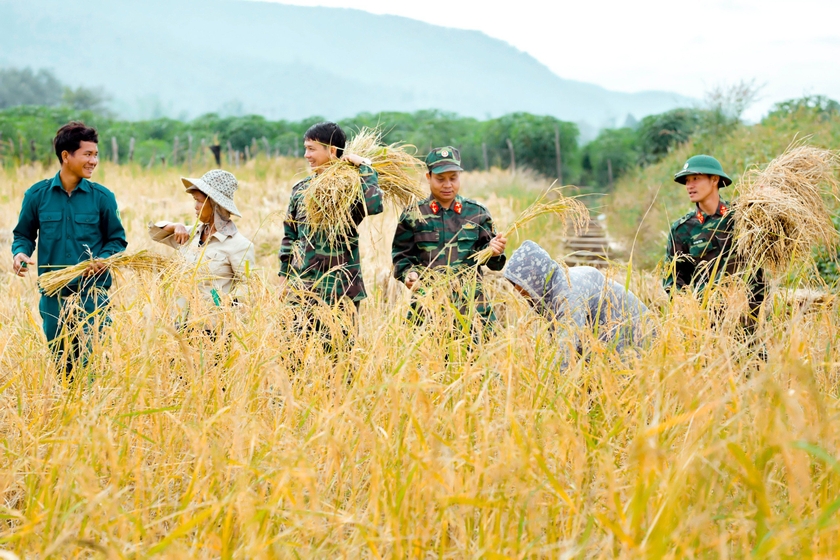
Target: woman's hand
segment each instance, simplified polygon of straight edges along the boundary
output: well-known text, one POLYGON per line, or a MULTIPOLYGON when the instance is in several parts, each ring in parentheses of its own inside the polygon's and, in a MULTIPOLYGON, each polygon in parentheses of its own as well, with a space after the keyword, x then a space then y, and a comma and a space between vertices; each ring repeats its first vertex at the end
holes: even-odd
POLYGON ((189 241, 190 234, 185 225, 178 223, 170 223, 163 228, 166 232, 171 234, 173 238, 179 245, 183 245, 189 241))
POLYGON ((177 223, 179 224, 174 224, 174 230, 173 235, 175 240, 178 244, 182 245, 186 244, 189 240, 189 232, 183 224, 177 223))

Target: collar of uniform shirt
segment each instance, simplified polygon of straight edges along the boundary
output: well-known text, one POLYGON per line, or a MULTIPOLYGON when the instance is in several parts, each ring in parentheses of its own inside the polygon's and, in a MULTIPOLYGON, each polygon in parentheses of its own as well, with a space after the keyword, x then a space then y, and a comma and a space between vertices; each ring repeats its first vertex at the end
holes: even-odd
MULTIPOLYGON (((449 209, 460 215, 463 207, 461 195, 457 195, 453 201, 449 209)), ((431 201, 429 204, 430 208, 436 216, 441 209, 446 210, 432 197, 431 201)))
MULTIPOLYGON (((86 192, 91 192, 90 180, 83 178, 72 192, 79 190, 86 192)), ((65 189, 61 181, 59 171, 54 177, 50 184, 50 188, 59 188, 63 190, 65 189)))
POLYGON ((700 209, 698 204, 696 207, 696 216, 700 223, 704 223, 706 219, 717 216, 725 217, 729 210, 728 203, 720 199, 718 207, 715 213, 711 215, 705 215, 700 209))

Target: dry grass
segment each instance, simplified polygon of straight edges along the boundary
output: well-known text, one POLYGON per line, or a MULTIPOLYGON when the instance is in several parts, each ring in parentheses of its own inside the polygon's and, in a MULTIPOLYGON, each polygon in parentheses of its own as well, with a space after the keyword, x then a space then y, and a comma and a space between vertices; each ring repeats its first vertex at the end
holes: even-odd
MULTIPOLYGON (((293 327, 296 310, 278 300, 272 284, 277 265, 275 251, 261 251, 240 307, 213 311, 225 335, 216 339, 172 328, 178 296, 191 289, 190 281, 142 272, 115 279, 111 326, 99 341, 87 370, 94 380, 66 386, 51 372, 37 312, 38 293, 35 278, 14 278, 9 257, 1 263, 0 291, 0 546, 24 558, 415 558, 540 558, 835 557, 840 550, 837 512, 840 492, 840 378, 835 348, 840 340, 840 315, 833 300, 807 309, 773 299, 758 332, 770 356, 765 364, 738 338, 735 318, 718 317, 685 294, 659 307, 658 338, 652 350, 622 360, 585 336, 591 357, 560 373, 549 369, 556 349, 547 325, 492 274, 487 287, 501 321, 494 337, 470 350, 452 324, 458 317, 451 307, 438 308, 424 328, 406 326, 407 292, 386 276, 394 211, 363 222, 361 252, 370 298, 363 303, 356 345, 335 364, 317 340, 302 338, 293 327)), ((182 169, 153 172, 105 165, 95 177, 116 192, 132 251, 155 247, 146 235, 146 222, 164 218, 186 220, 193 205, 177 182, 182 169)), ((244 215, 237 225, 258 244, 279 244, 283 209, 301 163, 258 161, 234 170, 243 187, 236 197, 244 215)), ((13 228, 23 190, 45 174, 29 167, 4 175, 0 230, 13 228)), ((659 301, 655 278, 617 271, 636 291, 659 301)), ((344 318, 325 312, 321 317, 337 330, 344 318)), ((211 312, 197 309, 191 319, 198 325, 211 312)))
MULTIPOLYGON (((568 224, 572 225, 576 234, 589 222, 589 212, 585 205, 577 199, 572 197, 563 196, 563 187, 551 187, 540 196, 534 203, 529 206, 510 224, 502 232, 502 236, 506 238, 513 235, 537 218, 543 216, 550 215, 558 219, 558 223, 552 225, 555 227, 562 228, 568 224)), ((474 255, 477 263, 482 264, 487 262, 493 255, 492 249, 488 247, 474 255)))
MULTIPOLYGON (((108 271, 159 272, 172 265, 172 261, 157 254, 146 251, 141 251, 133 254, 125 253, 119 253, 110 257, 96 260, 108 271)), ((38 284, 49 297, 55 295, 70 284, 80 278, 86 271, 89 265, 88 260, 80 263, 43 274, 38 279, 38 284)))
MULTIPOLYGON (((347 241, 347 236, 355 227, 353 211, 362 201, 361 177, 358 168, 348 161, 338 160, 331 163, 310 181, 303 194, 303 201, 308 221, 314 231, 324 233, 332 246, 347 241)), ((409 208, 427 194, 420 184, 421 171, 425 165, 413 155, 415 150, 413 146, 399 144, 381 145, 381 135, 377 130, 364 128, 346 146, 345 153, 358 155, 371 160, 371 167, 376 171, 385 202, 400 210, 409 208)))
POLYGON ((814 246, 835 246, 839 236, 833 225, 826 197, 838 197, 837 167, 840 160, 836 152, 805 145, 794 145, 762 169, 753 168, 746 173, 738 187, 739 197, 733 205, 736 217, 735 228, 736 248, 741 257, 775 272, 781 272, 810 258, 814 246))

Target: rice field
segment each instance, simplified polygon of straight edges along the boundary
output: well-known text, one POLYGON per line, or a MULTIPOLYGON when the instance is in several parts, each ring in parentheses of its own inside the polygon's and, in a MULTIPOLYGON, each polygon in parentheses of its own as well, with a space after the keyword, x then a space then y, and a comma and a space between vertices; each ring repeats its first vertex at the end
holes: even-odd
MULTIPOLYGON (((355 345, 333 362, 316 338, 302 339, 293 328, 295 311, 276 296, 276 272, 283 217, 292 185, 305 174, 302 160, 257 160, 232 170, 241 182, 235 199, 243 214, 238 228, 255 242, 259 267, 251 272, 240 309, 218 312, 199 306, 191 278, 130 272, 115 279, 111 325, 98 341, 84 376, 68 386, 52 371, 41 329, 36 280, 12 275, 10 253, 0 261, 0 526, 0 558, 721 558, 836 557, 840 551, 840 365, 837 352, 840 318, 833 294, 804 301, 780 290, 770 299, 752 345, 739 336, 738 317, 746 302, 736 286, 725 286, 701 302, 684 295, 669 303, 653 272, 614 267, 608 272, 631 287, 656 313, 659 337, 648 351, 621 358, 589 337, 590 360, 575 360, 565 372, 550 368, 557 350, 546 324, 495 275, 488 275, 488 292, 496 303, 499 325, 494 336, 471 347, 451 329, 453 311, 444 308, 419 329, 405 323, 409 293, 389 278, 390 243, 397 216, 393 211, 366 219, 361 230, 363 269, 370 296, 363 304, 355 345), (175 330, 179 296, 192 300, 191 330, 175 330), (231 335, 213 340, 197 331, 209 320, 231 335)), ((179 175, 198 176, 205 171, 102 165, 93 178, 116 192, 132 252, 145 249, 169 256, 171 250, 148 239, 145 225, 154 219, 192 220, 192 201, 178 181, 179 175)), ((500 227, 510 224, 549 184, 531 175, 496 171, 464 175, 462 194, 485 201, 500 227)), ((8 249, 24 189, 55 171, 29 167, 3 170, 0 180, 0 237, 8 249)), ((564 227, 539 219, 521 231, 561 259, 564 227)), ((802 272, 799 287, 806 288, 812 275, 802 272)), ((343 316, 324 317, 338 329, 343 316)))

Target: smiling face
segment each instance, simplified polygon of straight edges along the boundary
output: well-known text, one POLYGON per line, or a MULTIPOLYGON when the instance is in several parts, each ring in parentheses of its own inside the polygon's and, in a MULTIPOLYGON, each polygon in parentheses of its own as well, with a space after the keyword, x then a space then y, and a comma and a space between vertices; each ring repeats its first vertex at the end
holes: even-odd
POLYGON ((337 148, 333 146, 328 146, 315 140, 307 139, 304 142, 305 151, 304 156, 311 168, 315 173, 319 173, 321 168, 330 161, 336 157, 337 148))
POLYGON ((430 186, 430 190, 432 195, 442 207, 448 208, 458 194, 460 189, 460 171, 449 171, 440 174, 432 173, 427 173, 426 176, 430 186))
POLYGON ((190 192, 194 199, 195 203, 194 207, 197 218, 203 223, 210 223, 213 217, 213 208, 210 200, 206 195, 199 191, 194 190, 190 192))
POLYGON ((694 203, 699 204, 718 196, 718 189, 719 177, 715 175, 697 174, 686 176, 685 187, 690 199, 694 203))
POLYGON ((78 149, 71 153, 67 150, 62 151, 61 155, 63 171, 81 179, 81 178, 90 179, 98 163, 98 146, 95 142, 85 141, 81 141, 78 149))

